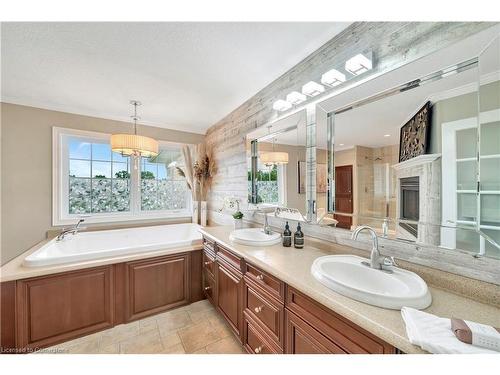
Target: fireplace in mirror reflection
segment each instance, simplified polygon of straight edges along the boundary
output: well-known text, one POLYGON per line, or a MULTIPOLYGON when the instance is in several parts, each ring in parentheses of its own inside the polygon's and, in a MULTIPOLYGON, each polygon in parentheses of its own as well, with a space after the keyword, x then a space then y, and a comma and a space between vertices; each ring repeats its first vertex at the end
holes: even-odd
MULTIPOLYGON (((419 176, 400 178, 400 216, 401 220, 406 220, 418 222, 419 220, 419 179, 419 176)), ((417 224, 401 222, 400 226, 417 238, 418 230, 418 226, 417 224)))

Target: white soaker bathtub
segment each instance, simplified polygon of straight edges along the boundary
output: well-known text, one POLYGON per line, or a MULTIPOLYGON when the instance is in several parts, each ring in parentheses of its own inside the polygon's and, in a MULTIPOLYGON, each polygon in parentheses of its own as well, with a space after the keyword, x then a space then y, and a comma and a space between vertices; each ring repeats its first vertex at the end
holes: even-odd
POLYGON ((108 257, 167 249, 201 245, 202 237, 197 224, 186 223, 178 224, 110 230, 82 232, 75 235, 69 234, 61 241, 51 240, 25 258, 23 262, 23 266, 30 267, 46 266, 98 259, 108 257))

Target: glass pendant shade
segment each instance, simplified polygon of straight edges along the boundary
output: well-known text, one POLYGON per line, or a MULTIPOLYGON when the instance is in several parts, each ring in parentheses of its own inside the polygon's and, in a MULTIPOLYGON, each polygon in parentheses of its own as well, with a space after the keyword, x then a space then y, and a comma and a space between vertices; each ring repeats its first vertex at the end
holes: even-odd
POLYGON ((148 137, 132 134, 113 134, 111 137, 111 147, 113 152, 119 153, 125 156, 132 156, 153 157, 158 155, 159 149, 158 143, 155 139, 148 137))
POLYGON ((261 162, 265 164, 287 164, 289 160, 289 156, 288 153, 284 152, 277 152, 274 151, 270 152, 266 152, 261 154, 260 157, 261 162))

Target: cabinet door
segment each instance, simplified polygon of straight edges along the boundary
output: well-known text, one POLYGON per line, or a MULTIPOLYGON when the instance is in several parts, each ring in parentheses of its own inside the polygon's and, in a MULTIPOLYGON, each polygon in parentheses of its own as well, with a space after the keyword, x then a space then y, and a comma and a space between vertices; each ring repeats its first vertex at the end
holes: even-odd
POLYGON ((22 348, 27 347, 45 347, 96 331, 111 327, 113 323, 113 314, 114 298, 112 277, 114 272, 112 266, 101 267, 52 275, 25 280, 17 281, 17 346, 22 348))
POLYGON ((242 309, 241 305, 242 289, 242 275, 221 263, 218 261, 216 278, 217 292, 216 301, 218 309, 224 316, 238 337, 241 337, 241 327, 242 309))
POLYGON ((310 326, 304 321, 289 311, 286 311, 286 353, 289 354, 345 354, 345 352, 310 326))
POLYGON ((189 258, 188 254, 175 254, 177 255, 132 262, 127 264, 127 272, 126 276, 127 290, 126 315, 127 321, 134 320, 182 305, 189 303, 189 258))

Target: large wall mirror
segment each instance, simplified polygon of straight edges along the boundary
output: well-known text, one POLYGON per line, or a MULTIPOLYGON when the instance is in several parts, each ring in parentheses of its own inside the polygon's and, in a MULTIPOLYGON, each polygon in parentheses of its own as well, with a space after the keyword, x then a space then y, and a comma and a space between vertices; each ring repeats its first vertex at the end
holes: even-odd
POLYGON ((358 225, 370 225, 384 237, 470 252, 476 255, 500 258, 500 148, 500 42, 498 37, 491 42, 491 33, 485 36, 480 52, 470 56, 471 50, 465 41, 392 71, 342 95, 328 99, 319 106, 328 113, 327 121, 317 128, 318 155, 326 155, 328 164, 328 193, 325 197, 327 212, 323 224, 349 230, 358 225))
MULTIPOLYGON (((249 203, 265 207, 272 207, 289 208, 295 211, 296 220, 303 220, 307 212, 306 190, 311 187, 307 185, 306 164, 306 110, 302 110, 283 119, 276 121, 247 134, 246 140, 248 168, 248 199, 249 203)), ((326 177, 326 160, 324 160, 325 172, 326 177)))

